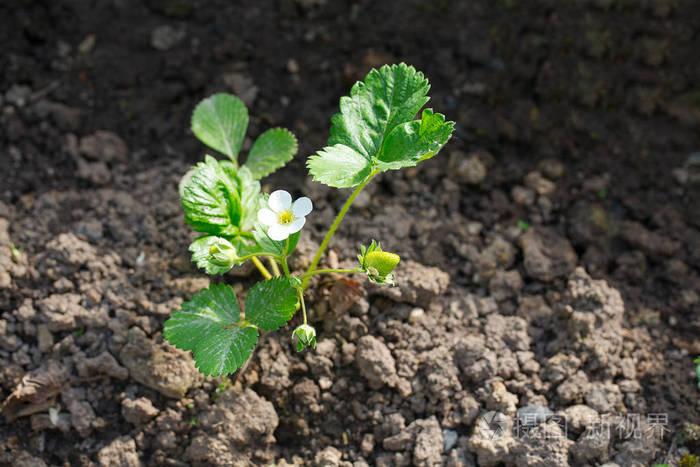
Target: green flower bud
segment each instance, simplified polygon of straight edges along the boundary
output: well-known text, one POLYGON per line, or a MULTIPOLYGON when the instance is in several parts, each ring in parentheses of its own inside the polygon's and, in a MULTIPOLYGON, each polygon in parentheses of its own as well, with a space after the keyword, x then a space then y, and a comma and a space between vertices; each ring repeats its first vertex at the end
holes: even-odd
POLYGON ((293 332, 293 336, 296 340, 296 348, 299 353, 306 348, 316 349, 316 332, 314 328, 306 324, 302 324, 296 328, 293 332))
POLYGON ((233 266, 238 256, 236 249, 230 242, 222 238, 217 238, 216 241, 209 246, 210 262, 216 266, 229 268, 233 266))
POLYGON ((198 267, 204 269, 209 274, 213 275, 222 274, 230 270, 239 260, 236 247, 227 240, 223 238, 214 236, 203 236, 192 242, 189 249, 192 253, 192 261, 196 263, 198 267))

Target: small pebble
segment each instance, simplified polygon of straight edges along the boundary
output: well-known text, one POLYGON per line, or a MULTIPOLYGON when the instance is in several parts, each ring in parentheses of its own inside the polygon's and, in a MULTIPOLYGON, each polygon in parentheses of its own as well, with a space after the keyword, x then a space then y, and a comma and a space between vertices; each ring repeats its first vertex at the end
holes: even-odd
POLYGON ((295 74, 299 73, 300 68, 298 63, 295 59, 291 58, 287 61, 287 69, 290 73, 295 74))
POLYGON ((444 452, 447 452, 453 448, 456 444, 458 439, 458 434, 455 430, 445 429, 443 432, 443 448, 444 452))
POLYGON ((184 28, 175 28, 169 25, 163 25, 154 29, 151 34, 151 46, 157 50, 162 51, 166 51, 172 48, 186 38, 186 32, 184 28))
POLYGON ((425 313, 425 311, 421 308, 417 307, 412 309, 409 315, 409 321, 413 324, 419 323, 419 322, 423 320, 425 313))
POLYGON ((547 407, 536 405, 528 405, 517 409, 517 417, 521 427, 534 427, 544 422, 553 415, 553 412, 547 407))

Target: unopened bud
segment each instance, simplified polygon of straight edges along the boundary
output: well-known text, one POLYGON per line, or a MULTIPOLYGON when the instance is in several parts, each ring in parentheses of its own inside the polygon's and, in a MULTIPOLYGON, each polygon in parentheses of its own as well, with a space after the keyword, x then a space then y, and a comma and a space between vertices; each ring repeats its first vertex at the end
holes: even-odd
POLYGON ((296 348, 298 352, 302 351, 306 348, 316 349, 316 332, 314 328, 306 324, 302 324, 295 329, 292 336, 296 339, 296 348))
POLYGON ((235 247, 228 241, 220 238, 209 247, 210 262, 217 266, 224 267, 232 267, 238 257, 235 247))

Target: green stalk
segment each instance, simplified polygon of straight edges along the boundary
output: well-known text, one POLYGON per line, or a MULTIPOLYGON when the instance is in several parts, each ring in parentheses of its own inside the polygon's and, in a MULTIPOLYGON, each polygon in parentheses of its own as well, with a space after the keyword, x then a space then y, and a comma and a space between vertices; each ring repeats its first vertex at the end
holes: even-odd
POLYGON ((261 258, 266 257, 273 258, 279 260, 281 260, 279 256, 272 253, 266 252, 257 252, 259 253, 254 253, 246 255, 239 257, 236 258, 236 261, 241 263, 245 261, 246 260, 253 260, 253 258, 261 258))
POLYGON ((318 275, 322 274, 343 273, 351 274, 358 273, 362 272, 362 270, 358 268, 352 269, 318 269, 310 273, 304 274, 304 278, 306 276, 318 275))
POLYGON ((361 184, 357 186, 340 210, 318 249, 306 273, 304 274, 302 284, 302 291, 308 286, 308 283, 329 243, 350 207, 358 195, 366 186, 379 172, 379 170, 374 170, 361 184))
POLYGON ((285 253, 282 257, 281 262, 285 276, 289 278, 291 275, 287 261, 287 256, 289 253, 289 245, 290 241, 288 237, 285 242, 285 250, 284 248, 285 253))
POLYGON ((255 265, 266 280, 272 279, 272 276, 269 271, 265 267, 256 256, 252 256, 251 259, 254 265, 255 265))
POLYGON ((278 277, 280 276, 280 272, 279 268, 275 259, 270 257, 268 260, 271 270, 272 268, 272 273, 274 277, 278 277))
POLYGON ((298 291, 302 310, 303 318, 303 324, 306 325, 307 323, 307 315, 305 303, 303 290, 299 289, 298 291))

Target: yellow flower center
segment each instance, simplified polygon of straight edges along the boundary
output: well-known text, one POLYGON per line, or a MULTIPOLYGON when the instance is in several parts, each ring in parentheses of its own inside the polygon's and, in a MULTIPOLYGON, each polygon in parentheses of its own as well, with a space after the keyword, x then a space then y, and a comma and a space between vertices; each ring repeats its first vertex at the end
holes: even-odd
POLYGON ((278 214, 278 220, 280 224, 288 224, 292 222, 294 218, 293 214, 289 209, 278 214))

